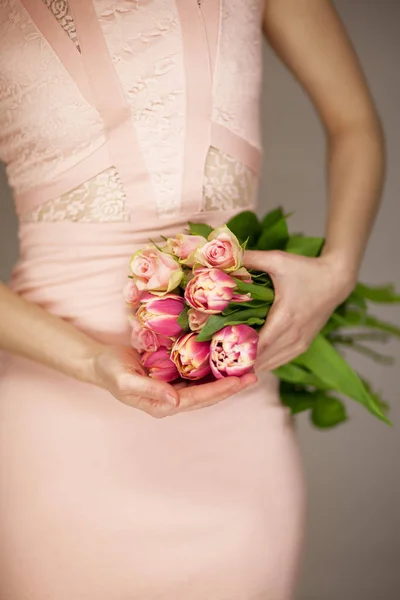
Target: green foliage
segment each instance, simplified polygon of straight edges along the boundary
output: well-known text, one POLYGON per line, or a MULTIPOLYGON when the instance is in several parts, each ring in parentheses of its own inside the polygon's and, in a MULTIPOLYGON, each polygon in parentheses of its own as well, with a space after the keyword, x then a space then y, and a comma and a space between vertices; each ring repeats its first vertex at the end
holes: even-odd
POLYGON ((257 241, 262 231, 261 224, 256 214, 250 211, 243 211, 228 221, 227 226, 236 236, 241 243, 247 242, 247 248, 251 249, 256 247, 257 241))
POLYGON ((348 419, 346 409, 342 401, 335 397, 320 392, 315 394, 315 401, 311 410, 311 421, 317 428, 325 429, 334 427, 342 423, 348 419))
POLYGON ((264 324, 268 309, 269 308, 252 308, 234 311, 226 315, 213 315, 209 317, 206 323, 196 338, 197 341, 207 341, 211 340, 213 335, 227 325, 246 324, 264 324))
POLYGON ((295 359, 294 363, 306 368, 323 382, 328 388, 336 391, 355 400, 363 405, 374 415, 386 423, 391 424, 373 396, 368 391, 359 377, 349 364, 323 335, 319 334, 315 339, 307 351, 295 359))
POLYGON ((277 250, 275 249, 284 250, 289 239, 289 235, 286 217, 280 207, 265 216, 262 222, 262 232, 258 240, 257 245, 257 250, 277 250))
POLYGON ((308 237, 300 235, 289 236, 285 249, 286 251, 291 253, 309 257, 318 257, 322 249, 324 243, 324 239, 320 237, 308 237))
POLYGON ((186 332, 190 331, 187 312, 188 314, 188 309, 189 308, 185 307, 180 314, 177 320, 178 324, 180 325, 184 332, 186 332))
POLYGON ((192 235, 197 235, 202 236, 206 238, 212 233, 213 229, 212 227, 206 224, 202 223, 195 223, 189 222, 189 230, 192 235))

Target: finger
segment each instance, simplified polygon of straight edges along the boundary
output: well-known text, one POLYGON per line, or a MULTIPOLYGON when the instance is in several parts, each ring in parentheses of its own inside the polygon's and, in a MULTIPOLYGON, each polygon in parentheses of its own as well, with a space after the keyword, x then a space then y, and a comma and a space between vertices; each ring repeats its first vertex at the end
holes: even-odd
POLYGON ((124 379, 123 387, 122 388, 124 393, 143 397, 163 404, 166 403, 170 406, 175 407, 179 405, 179 395, 177 390, 171 385, 165 382, 154 379, 147 376, 131 375, 124 379))
POLYGON ((244 266, 249 269, 253 269, 259 271, 266 272, 272 276, 276 274, 277 270, 280 253, 276 251, 261 251, 247 250, 244 254, 244 266))
POLYGON ((257 353, 256 368, 262 363, 268 362, 275 359, 279 355, 283 353, 292 352, 296 349, 299 344, 300 339, 298 333, 292 329, 294 328, 290 328, 283 331, 273 343, 269 345, 265 345, 261 352, 257 353))
POLYGON ((290 326, 290 321, 286 313, 279 304, 272 307, 267 317, 267 320, 260 333, 258 348, 258 354, 260 355, 266 351, 264 350, 271 348, 271 351, 274 351, 273 345, 287 332, 290 326))
POLYGON ((261 371, 265 370, 272 371, 290 362, 301 354, 303 350, 299 349, 294 350, 293 347, 286 347, 279 353, 272 357, 267 360, 260 362, 260 364, 255 366, 257 371, 261 371))
POLYGON ((212 382, 198 385, 190 386, 180 392, 180 402, 179 411, 184 410, 192 410, 196 408, 201 408, 214 405, 235 394, 247 387, 257 382, 257 376, 253 373, 249 373, 240 378, 236 377, 228 377, 212 382))

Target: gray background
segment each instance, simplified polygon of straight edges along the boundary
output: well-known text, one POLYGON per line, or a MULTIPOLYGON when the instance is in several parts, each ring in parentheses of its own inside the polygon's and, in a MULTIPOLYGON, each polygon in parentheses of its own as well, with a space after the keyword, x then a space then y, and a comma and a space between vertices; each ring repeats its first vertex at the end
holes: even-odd
MULTIPOLYGON (((298 429, 309 487, 309 521, 307 545, 298 600, 398 600, 400 596, 400 479, 398 463, 400 458, 400 440, 397 428, 400 422, 400 408, 398 400, 400 345, 394 343, 385 349, 397 359, 397 367, 377 366, 364 357, 351 356, 354 365, 365 373, 392 406, 391 417, 397 427, 392 430, 372 418, 359 405, 349 405, 350 422, 334 431, 321 433, 313 429, 305 418, 300 418, 298 429)), ((296 210, 291 222, 293 230, 302 230, 312 235, 322 235, 325 215, 324 142, 321 126, 307 98, 293 78, 267 48, 265 58, 263 130, 265 153, 261 200, 262 210, 282 204, 287 211, 296 210)), ((371 283, 383 283, 394 280, 400 289, 400 241, 398 235, 400 220, 400 84, 398 72, 400 56, 400 5, 398 0, 337 0, 337 5, 359 54, 375 97, 386 131, 389 160, 388 175, 383 204, 361 271, 361 279, 371 283)), ((4 175, 0 170, 1 209, 0 216, 0 279, 6 279, 17 256, 17 225, 4 175)), ((386 307, 376 311, 379 316, 400 324, 400 309, 386 307)))

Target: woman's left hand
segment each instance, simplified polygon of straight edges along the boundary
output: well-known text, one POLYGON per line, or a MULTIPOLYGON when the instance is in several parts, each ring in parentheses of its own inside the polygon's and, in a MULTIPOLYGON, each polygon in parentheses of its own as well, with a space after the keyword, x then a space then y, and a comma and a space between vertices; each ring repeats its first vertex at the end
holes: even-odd
POLYGON ((310 258, 279 251, 246 251, 244 260, 246 268, 267 272, 273 281, 275 292, 275 299, 264 326, 261 330, 256 370, 273 370, 289 362, 306 351, 315 337, 324 326, 337 306, 346 299, 353 289, 356 279, 350 269, 343 268, 333 257, 323 256, 316 258, 310 258))

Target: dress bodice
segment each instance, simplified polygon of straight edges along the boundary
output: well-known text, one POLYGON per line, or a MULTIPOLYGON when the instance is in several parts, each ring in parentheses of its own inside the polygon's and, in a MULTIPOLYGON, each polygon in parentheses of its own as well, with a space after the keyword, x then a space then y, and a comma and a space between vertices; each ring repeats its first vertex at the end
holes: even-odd
POLYGON ((18 293, 94 335, 106 334, 108 339, 129 340, 129 328, 121 292, 126 281, 130 254, 148 242, 183 231, 189 219, 219 226, 240 210, 255 207, 261 152, 259 129, 259 108, 261 77, 262 0, 124 0, 0 0, 0 159, 5 163, 19 218, 20 257, 9 284, 18 293))
POLYGON ((171 223, 179 216, 217 211, 231 211, 254 206, 260 165, 259 106, 261 75, 261 28, 262 0, 121 0, 117 3, 103 0, 1 0, 0 5, 0 157, 5 163, 21 222, 54 221, 62 220, 134 222, 138 227, 160 220, 171 223))

